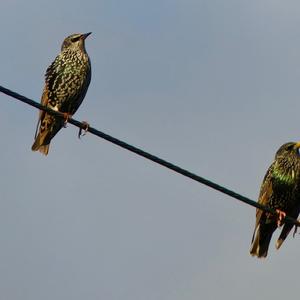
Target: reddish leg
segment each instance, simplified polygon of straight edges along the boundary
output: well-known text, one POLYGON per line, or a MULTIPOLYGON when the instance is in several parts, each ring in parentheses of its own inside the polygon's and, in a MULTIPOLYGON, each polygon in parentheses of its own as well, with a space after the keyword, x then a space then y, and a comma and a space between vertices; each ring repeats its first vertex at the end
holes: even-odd
POLYGON ((286 217, 286 213, 278 209, 276 209, 277 215, 277 226, 280 227, 283 223, 284 218, 286 217))
POLYGON ((67 124, 69 120, 72 116, 72 114, 68 113, 63 113, 64 125, 65 129, 67 126, 67 124))

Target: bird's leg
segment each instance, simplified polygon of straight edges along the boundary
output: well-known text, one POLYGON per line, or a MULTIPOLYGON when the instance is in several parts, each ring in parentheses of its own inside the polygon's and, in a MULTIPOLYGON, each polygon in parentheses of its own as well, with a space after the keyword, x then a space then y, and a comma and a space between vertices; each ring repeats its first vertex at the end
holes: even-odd
POLYGON ((85 134, 87 133, 90 126, 89 123, 85 122, 87 121, 82 121, 82 123, 84 127, 85 128, 80 128, 79 130, 78 137, 80 140, 81 136, 87 135, 85 134), (84 130, 83 134, 82 131, 82 130, 84 130))
POLYGON ((64 113, 66 112, 62 113, 63 114, 64 124, 64 128, 68 127, 67 126, 67 124, 69 120, 72 116, 72 114, 68 113, 64 113))
POLYGON ((283 223, 284 218, 286 217, 286 213, 278 209, 276 209, 277 215, 277 226, 280 227, 283 223))

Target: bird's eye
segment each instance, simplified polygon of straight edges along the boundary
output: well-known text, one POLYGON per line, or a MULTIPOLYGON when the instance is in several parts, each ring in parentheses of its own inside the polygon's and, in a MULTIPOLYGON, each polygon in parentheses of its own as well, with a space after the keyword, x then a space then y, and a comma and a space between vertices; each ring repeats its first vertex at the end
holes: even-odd
POLYGON ((72 40, 70 41, 74 42, 78 41, 80 38, 80 36, 77 36, 70 39, 72 40))

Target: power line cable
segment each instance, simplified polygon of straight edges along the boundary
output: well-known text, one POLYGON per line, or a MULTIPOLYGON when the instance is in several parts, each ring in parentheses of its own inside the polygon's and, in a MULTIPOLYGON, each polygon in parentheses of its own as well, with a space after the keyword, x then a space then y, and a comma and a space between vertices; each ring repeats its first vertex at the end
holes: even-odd
MULTIPOLYGON (((275 215, 279 214, 275 210, 267 206, 265 206, 227 188, 205 178, 195 174, 189 171, 156 156, 149 153, 143 150, 118 139, 94 128, 90 126, 87 126, 86 122, 80 122, 72 118, 68 118, 68 122, 75 126, 79 128, 87 131, 114 144, 119 146, 145 158, 193 180, 198 182, 238 200, 249 205, 275 215)), ((0 92, 20 101, 58 117, 64 117, 64 114, 53 110, 38 103, 26 97, 1 86, 0 87, 0 92)), ((300 222, 297 220, 289 216, 285 216, 284 221, 291 223, 295 225, 300 226, 300 222)))

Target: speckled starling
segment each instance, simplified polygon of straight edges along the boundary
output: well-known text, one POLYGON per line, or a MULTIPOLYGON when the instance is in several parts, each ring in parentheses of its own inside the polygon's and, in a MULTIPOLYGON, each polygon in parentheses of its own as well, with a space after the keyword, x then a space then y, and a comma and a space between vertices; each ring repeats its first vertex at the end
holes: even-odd
MULTIPOLYGON (((258 203, 265 205, 278 211, 280 219, 286 215, 294 218, 298 217, 300 210, 300 153, 299 155, 300 142, 290 142, 281 146, 277 152, 274 159, 265 176, 262 183, 259 196, 258 203)), ((278 215, 275 216, 258 209, 256 211, 256 222, 250 252, 251 255, 261 258, 267 256, 269 244, 273 233, 277 227, 282 225, 282 221, 278 219, 278 215)), ((293 227, 293 224, 285 222, 280 235, 276 243, 276 247, 278 250, 293 227)))
MULTIPOLYGON (((85 39, 92 33, 84 34, 72 34, 65 39, 61 47, 61 51, 52 64, 47 69, 45 77, 45 85, 41 99, 41 104, 46 106, 52 109, 63 113, 67 116, 73 115, 77 110, 81 104, 86 94, 91 78, 91 67, 89 58, 85 48, 85 39)), ((40 110, 39 119, 35 135, 35 140, 32 146, 33 152, 38 150, 47 156, 49 149, 50 141, 64 125, 65 121, 64 118, 57 117, 40 110)))

